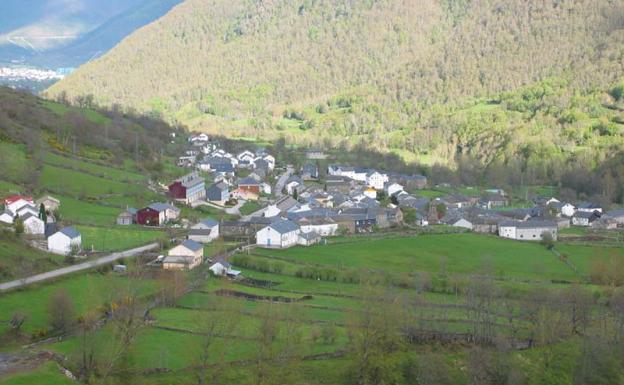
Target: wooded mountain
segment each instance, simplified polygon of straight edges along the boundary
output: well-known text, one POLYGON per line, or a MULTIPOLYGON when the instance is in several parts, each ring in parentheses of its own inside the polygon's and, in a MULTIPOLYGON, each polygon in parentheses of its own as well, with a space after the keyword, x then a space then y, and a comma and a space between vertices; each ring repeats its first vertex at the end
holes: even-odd
POLYGON ((153 23, 132 34, 107 55, 84 66, 46 92, 49 97, 75 98, 92 93, 96 103, 108 106, 116 104, 159 115, 197 129, 229 135, 275 138, 281 136, 299 144, 329 146, 370 145, 429 163, 453 163, 461 156, 471 156, 486 164, 522 159, 525 164, 584 159, 597 163, 622 144, 622 98, 618 91, 624 68, 624 3, 610 0, 396 0, 392 1, 310 0, 291 1, 247 0, 187 0, 153 23))

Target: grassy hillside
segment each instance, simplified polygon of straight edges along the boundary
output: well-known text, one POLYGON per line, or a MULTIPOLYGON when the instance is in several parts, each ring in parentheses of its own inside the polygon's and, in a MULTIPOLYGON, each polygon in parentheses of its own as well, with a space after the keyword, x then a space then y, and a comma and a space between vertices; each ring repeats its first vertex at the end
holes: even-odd
MULTIPOLYGON (((148 304, 158 304, 145 314, 143 305, 137 305, 135 317, 123 311, 93 329, 85 329, 82 322, 78 334, 36 346, 35 351, 52 351, 64 356, 63 366, 79 374, 85 353, 92 354, 93 365, 87 368, 95 378, 103 378, 107 365, 112 365, 114 379, 136 378, 142 384, 188 384, 208 375, 212 383, 247 384, 347 384, 354 383, 407 385, 422 384, 545 384, 616 383, 622 372, 621 362, 608 359, 621 341, 617 324, 623 289, 592 284, 588 277, 594 264, 609 255, 621 259, 622 248, 591 244, 584 246, 559 243, 555 246, 586 263, 578 265, 578 274, 543 246, 473 234, 422 235, 411 237, 388 237, 362 241, 360 237, 331 239, 329 244, 283 250, 256 250, 234 256, 232 261, 247 279, 235 281, 206 276, 202 267, 183 275, 134 274, 128 278, 104 272, 68 278, 0 296, 0 307, 8 313, 22 312, 28 316, 20 334, 23 339, 50 332, 47 305, 55 292, 66 290, 80 320, 96 319, 106 309, 124 305, 122 298, 147 298, 148 304), (171 290, 171 282, 188 282, 192 289, 164 302, 153 302, 171 290), (476 343, 462 340, 468 336, 494 338, 495 342, 476 343), (424 331, 423 340, 410 340, 404 336, 410 332, 424 331), (533 341, 530 349, 511 347, 517 341, 533 341), (591 373, 607 378, 607 382, 590 382, 591 373), (367 375, 369 382, 358 382, 358 375, 367 375), (321 274, 317 276, 298 273, 313 270, 321 274), (578 368, 593 368, 587 374, 578 368)), ((58 379, 57 370, 44 365, 31 372, 0 379, 11 385, 16 378, 36 380, 44 370, 50 374, 41 384, 52 384, 58 379)))
MULTIPOLYGON (((293 143, 350 147, 362 143, 423 162, 453 164, 458 154, 474 156, 487 165, 494 161, 507 162, 527 152, 539 160, 547 152, 549 160, 584 158, 586 149, 603 146, 601 136, 608 135, 608 141, 621 145, 621 99, 610 93, 623 74, 622 45, 624 38, 621 4, 605 0, 543 2, 538 0, 486 1, 409 0, 352 2, 341 0, 282 2, 188 0, 156 22, 134 33, 106 56, 83 67, 48 91, 49 97, 91 95, 102 105, 120 104, 189 124, 193 128, 230 135, 272 138, 283 136, 293 143)), ((611 150, 601 149, 601 157, 611 150)))

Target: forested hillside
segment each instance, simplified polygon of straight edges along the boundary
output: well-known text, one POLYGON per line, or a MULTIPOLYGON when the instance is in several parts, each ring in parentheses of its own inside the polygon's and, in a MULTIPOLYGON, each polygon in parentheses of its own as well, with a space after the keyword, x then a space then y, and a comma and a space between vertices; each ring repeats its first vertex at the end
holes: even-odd
POLYGON ((297 144, 350 147, 362 143, 400 154, 407 159, 430 163, 457 164, 458 156, 468 156, 486 164, 504 163, 521 158, 528 163, 582 161, 583 165, 594 166, 622 146, 622 113, 621 79, 624 72, 624 3, 607 0, 495 0, 477 1, 455 0, 406 0, 390 1, 304 0, 296 2, 247 0, 187 0, 156 22, 134 33, 106 56, 87 65, 49 90, 47 96, 74 98, 91 93, 98 104, 129 106, 207 131, 230 135, 275 138, 281 136, 297 144))
POLYGON ((0 86, 0 142, 25 146, 26 159, 5 149, 0 150, 0 181, 8 181, 29 187, 36 186, 48 150, 100 162, 111 167, 121 167, 128 158, 133 159, 136 169, 146 172, 160 170, 163 166, 161 161, 166 152, 170 139, 171 127, 160 121, 127 113, 74 107, 41 99, 28 93, 16 91, 0 86))

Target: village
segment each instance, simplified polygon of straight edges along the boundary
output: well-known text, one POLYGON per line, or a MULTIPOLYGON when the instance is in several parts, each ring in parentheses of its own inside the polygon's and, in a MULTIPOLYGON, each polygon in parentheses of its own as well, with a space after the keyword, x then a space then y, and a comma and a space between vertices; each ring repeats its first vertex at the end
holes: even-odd
MULTIPOLYGON (((329 237, 353 234, 364 237, 368 234, 419 229, 423 231, 433 226, 451 231, 463 231, 487 234, 520 241, 556 242, 560 230, 573 226, 608 230, 624 225, 624 209, 607 210, 592 202, 568 203, 553 197, 533 196, 531 207, 510 208, 510 197, 501 189, 488 189, 480 196, 452 193, 430 198, 419 192, 429 188, 426 176, 402 174, 330 163, 322 170, 318 164, 327 157, 320 151, 308 151, 302 166, 285 165, 277 170, 275 157, 265 149, 245 150, 235 154, 226 151, 206 134, 189 136, 187 150, 177 159, 177 166, 188 170, 187 174, 162 186, 163 200, 138 208, 129 207, 118 215, 115 225, 182 229, 184 236, 174 240, 177 244, 156 260, 154 264, 166 270, 191 270, 206 261, 211 263, 210 270, 217 275, 238 276, 241 272, 233 269, 227 259, 228 254, 204 257, 204 246, 218 239, 232 241, 241 248, 250 247, 281 249, 325 243, 329 237), (206 206, 230 214, 227 219, 205 218, 194 224, 183 217, 181 207, 206 206), (252 212, 245 215, 239 210, 244 207, 251 207, 252 212)), ((59 227, 55 218, 62 201, 48 195, 35 200, 31 196, 13 195, 4 198, 4 211, 0 216, 0 222, 30 237, 34 246, 55 254, 77 256, 84 253, 80 232, 71 226, 59 227)))

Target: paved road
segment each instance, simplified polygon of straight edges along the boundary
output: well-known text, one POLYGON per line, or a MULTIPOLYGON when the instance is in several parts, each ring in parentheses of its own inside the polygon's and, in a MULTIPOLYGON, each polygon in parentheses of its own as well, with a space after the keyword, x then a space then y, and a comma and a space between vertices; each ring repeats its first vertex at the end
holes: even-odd
POLYGON ((94 268, 103 265, 109 264, 121 258, 135 256, 149 250, 159 247, 159 243, 153 243, 148 245, 108 255, 86 262, 43 273, 13 281, 0 284, 0 292, 19 288, 27 285, 55 278, 65 275, 94 268))
POLYGON ((276 183, 274 193, 275 191, 275 196, 278 198, 283 196, 282 192, 288 179, 294 172, 294 168, 290 167, 287 167, 286 171, 282 174, 281 174, 276 183))
POLYGON ((225 212, 228 214, 232 215, 236 215, 241 216, 240 209, 246 202, 246 200, 242 199, 238 199, 237 203, 236 205, 232 207, 226 208, 225 212))

